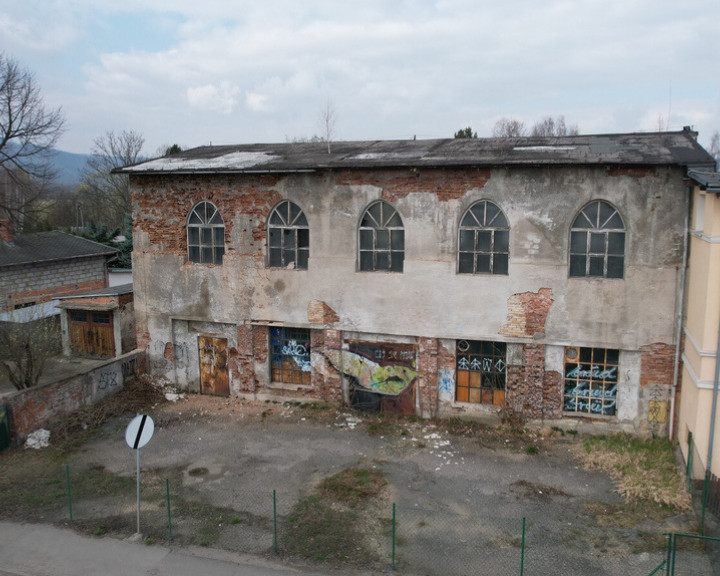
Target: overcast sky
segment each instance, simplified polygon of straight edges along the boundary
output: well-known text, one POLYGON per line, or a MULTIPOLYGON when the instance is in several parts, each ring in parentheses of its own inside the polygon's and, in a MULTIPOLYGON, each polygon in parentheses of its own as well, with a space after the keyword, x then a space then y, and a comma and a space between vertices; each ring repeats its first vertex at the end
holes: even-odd
POLYGON ((47 107, 62 107, 68 122, 59 149, 88 154, 95 139, 109 131, 134 130, 145 136, 147 154, 153 155, 162 146, 176 143, 186 147, 208 144, 279 142, 323 133, 320 114, 329 102, 335 111, 335 140, 451 137, 457 129, 470 125, 483 137, 500 117, 513 117, 530 124, 546 115, 563 115, 583 133, 621 132, 657 130, 660 122, 675 131, 690 124, 700 131, 700 141, 707 146, 713 131, 720 129, 720 0, 342 0, 122 0, 114 3, 95 0, 0 0, 0 49, 36 74, 47 107))

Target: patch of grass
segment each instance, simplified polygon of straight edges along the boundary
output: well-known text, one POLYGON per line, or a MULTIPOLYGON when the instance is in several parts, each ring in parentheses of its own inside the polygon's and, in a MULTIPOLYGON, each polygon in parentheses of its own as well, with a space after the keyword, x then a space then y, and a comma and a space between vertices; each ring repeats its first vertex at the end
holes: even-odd
POLYGON ((643 439, 622 433, 609 436, 600 436, 588 438, 583 442, 585 463, 588 468, 601 470, 607 473, 616 481, 619 492, 628 503, 650 503, 679 512, 689 511, 691 507, 691 499, 686 489, 683 477, 678 467, 670 441, 664 438, 643 439))
POLYGON ((189 470, 188 473, 189 476, 195 477, 207 475, 209 471, 206 467, 197 467, 189 470))
POLYGON ((104 527, 100 526, 101 527, 97 527, 93 532, 93 535, 96 536, 101 536, 105 534, 106 534, 106 530, 104 527))
POLYGON ((379 494, 387 482, 382 472, 376 469, 360 468, 349 468, 324 479, 318 487, 318 492, 324 497, 353 506, 362 503, 379 494))
POLYGON ((539 453, 539 448, 535 445, 527 445, 525 449, 526 454, 531 455, 535 455, 539 453))

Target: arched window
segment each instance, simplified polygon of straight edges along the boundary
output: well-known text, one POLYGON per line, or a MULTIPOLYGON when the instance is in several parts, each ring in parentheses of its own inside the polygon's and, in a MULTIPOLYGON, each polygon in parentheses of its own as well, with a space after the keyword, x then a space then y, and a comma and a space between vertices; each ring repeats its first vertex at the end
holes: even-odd
POLYGON ((570 244, 570 265, 569 276, 574 277, 583 277, 590 276, 610 278, 623 278, 624 266, 625 232, 623 220, 615 208, 605 201, 598 200, 589 203, 582 209, 573 222, 571 229, 570 244))
POLYGON ((470 206, 463 216, 460 223, 458 241, 458 273, 465 274, 508 274, 509 238, 509 227, 507 219, 498 206, 491 202, 483 200, 477 202, 470 206))
POLYGON ((215 206, 211 202, 201 201, 193 208, 187 220, 188 259, 192 262, 211 264, 222 264, 225 247, 225 229, 223 219, 215 206))
POLYGON ((268 266, 273 267, 308 269, 309 243, 309 230, 307 220, 302 210, 295 203, 288 201, 282 201, 271 212, 268 219, 268 266))
POLYGON ((404 230, 402 220, 395 208, 387 202, 381 200, 373 203, 368 207, 362 217, 358 233, 359 261, 359 270, 364 271, 385 271, 402 272, 404 260, 404 230))

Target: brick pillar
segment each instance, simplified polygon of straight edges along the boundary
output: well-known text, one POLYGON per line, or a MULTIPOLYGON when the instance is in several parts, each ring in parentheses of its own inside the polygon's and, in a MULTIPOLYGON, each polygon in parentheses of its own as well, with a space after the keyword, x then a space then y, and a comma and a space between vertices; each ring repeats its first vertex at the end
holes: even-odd
POLYGON ((311 380, 316 393, 324 400, 336 406, 342 406, 343 402, 342 381, 342 374, 327 360, 326 350, 332 350, 337 351, 341 349, 342 336, 340 331, 329 329, 312 329, 311 334, 311 366, 312 371, 311 380))
POLYGON ((433 338, 419 338, 417 393, 419 397, 419 406, 420 416, 428 418, 437 416, 438 384, 438 340, 433 338))

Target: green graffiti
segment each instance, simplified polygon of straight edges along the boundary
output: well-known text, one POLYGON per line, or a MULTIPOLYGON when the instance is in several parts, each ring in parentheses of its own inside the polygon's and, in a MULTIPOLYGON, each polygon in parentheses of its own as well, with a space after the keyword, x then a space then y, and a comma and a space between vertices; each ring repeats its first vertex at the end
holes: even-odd
POLYGON ((379 394, 392 395, 397 395, 407 388, 417 377, 417 371, 405 366, 397 365, 383 366, 361 355, 343 350, 326 350, 324 355, 336 369, 346 375, 354 377, 362 387, 379 394))

